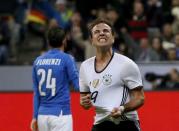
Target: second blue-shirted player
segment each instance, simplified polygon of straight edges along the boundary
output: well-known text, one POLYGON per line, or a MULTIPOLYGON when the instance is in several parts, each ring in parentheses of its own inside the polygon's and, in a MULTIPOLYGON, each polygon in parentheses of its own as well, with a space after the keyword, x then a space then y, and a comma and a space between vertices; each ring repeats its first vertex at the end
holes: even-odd
POLYGON ((74 59, 70 55, 63 52, 66 43, 65 34, 64 30, 58 27, 54 27, 49 30, 47 36, 48 42, 51 48, 49 51, 40 56, 34 61, 33 68, 33 78, 34 100, 34 111, 33 118, 31 124, 31 130, 34 131, 72 131, 72 118, 70 106, 70 91, 69 87, 71 81, 76 90, 80 89, 79 88, 78 77, 78 71, 76 67, 74 59))

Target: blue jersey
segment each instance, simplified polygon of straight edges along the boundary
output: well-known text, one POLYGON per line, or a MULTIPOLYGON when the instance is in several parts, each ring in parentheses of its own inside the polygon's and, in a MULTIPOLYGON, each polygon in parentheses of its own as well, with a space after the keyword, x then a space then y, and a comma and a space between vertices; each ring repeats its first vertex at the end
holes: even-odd
POLYGON ((46 53, 40 56, 34 61, 33 68, 33 79, 34 99, 34 118, 37 118, 38 114, 45 115, 54 115, 59 116, 60 113, 64 114, 71 114, 70 103, 70 91, 69 87, 71 81, 76 90, 80 89, 79 88, 78 71, 73 58, 69 55, 63 52, 58 49, 51 49, 46 53))

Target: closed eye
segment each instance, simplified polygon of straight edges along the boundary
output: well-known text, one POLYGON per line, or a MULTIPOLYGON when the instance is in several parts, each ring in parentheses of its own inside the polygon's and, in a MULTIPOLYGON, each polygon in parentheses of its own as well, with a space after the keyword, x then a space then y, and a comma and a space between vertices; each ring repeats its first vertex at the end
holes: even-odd
POLYGON ((92 33, 95 34, 99 34, 101 32, 98 30, 96 30, 92 33))
POLYGON ((107 29, 104 29, 103 31, 104 33, 108 33, 111 32, 107 29))

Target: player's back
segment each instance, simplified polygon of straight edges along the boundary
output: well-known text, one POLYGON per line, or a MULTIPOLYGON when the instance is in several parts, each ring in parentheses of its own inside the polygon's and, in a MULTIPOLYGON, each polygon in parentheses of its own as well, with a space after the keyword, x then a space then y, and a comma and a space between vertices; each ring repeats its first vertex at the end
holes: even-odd
MULTIPOLYGON (((39 111, 43 114, 45 109, 49 110, 50 107, 52 109, 51 114, 55 110, 66 108, 69 108, 70 102, 70 97, 69 99, 70 94, 69 89, 69 78, 70 76, 68 75, 70 71, 71 70, 71 73, 74 74, 73 78, 75 78, 79 76, 77 75, 75 76, 76 71, 74 69, 73 65, 69 66, 70 56, 67 54, 57 49, 53 49, 51 50, 50 50, 46 53, 36 59, 34 63, 34 71, 35 75, 34 76, 36 80, 37 84, 38 91, 40 98, 40 106, 39 111), (70 67, 71 69, 67 69, 70 67)), ((45 110, 45 114, 47 113, 45 110)))

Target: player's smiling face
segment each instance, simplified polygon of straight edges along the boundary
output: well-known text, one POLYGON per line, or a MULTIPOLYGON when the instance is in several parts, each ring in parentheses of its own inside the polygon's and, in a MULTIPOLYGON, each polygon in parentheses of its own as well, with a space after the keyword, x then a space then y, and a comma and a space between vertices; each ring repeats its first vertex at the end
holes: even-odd
POLYGON ((112 45, 114 41, 114 37, 111 30, 111 27, 104 23, 102 23, 95 25, 92 29, 92 44, 95 46, 100 46, 98 47, 106 46, 110 46, 112 45))

